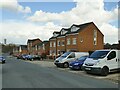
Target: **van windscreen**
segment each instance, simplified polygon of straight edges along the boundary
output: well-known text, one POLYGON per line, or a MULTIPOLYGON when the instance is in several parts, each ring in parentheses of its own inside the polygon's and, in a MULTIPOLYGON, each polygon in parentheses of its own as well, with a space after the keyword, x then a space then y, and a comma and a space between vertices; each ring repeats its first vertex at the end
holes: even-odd
POLYGON ((62 55, 60 56, 62 57, 66 57, 72 52, 67 52, 62 55))
POLYGON ((96 59, 103 58, 110 52, 108 51, 96 51, 92 53, 89 57, 90 58, 95 58, 96 59))

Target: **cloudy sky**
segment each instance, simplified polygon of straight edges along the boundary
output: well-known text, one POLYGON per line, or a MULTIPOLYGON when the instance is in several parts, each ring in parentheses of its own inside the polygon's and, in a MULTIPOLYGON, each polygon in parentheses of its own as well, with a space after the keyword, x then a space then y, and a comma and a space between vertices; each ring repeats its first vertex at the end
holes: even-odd
POLYGON ((69 27, 73 24, 81 24, 89 22, 94 22, 104 35, 104 42, 113 44, 118 42, 118 37, 120 34, 118 35, 118 29, 120 25, 118 25, 118 15, 119 5, 117 0, 113 2, 114 1, 104 0, 76 0, 67 2, 68 0, 65 2, 55 2, 55 0, 51 0, 51 2, 46 2, 34 0, 28 0, 27 2, 24 0, 24 2, 21 0, 1 0, 0 3, 0 42, 3 42, 3 39, 7 38, 7 43, 24 44, 26 44, 28 38, 29 39, 39 38, 42 40, 49 40, 49 39, 52 35, 53 31, 60 31, 61 28, 66 27, 64 28, 69 27))

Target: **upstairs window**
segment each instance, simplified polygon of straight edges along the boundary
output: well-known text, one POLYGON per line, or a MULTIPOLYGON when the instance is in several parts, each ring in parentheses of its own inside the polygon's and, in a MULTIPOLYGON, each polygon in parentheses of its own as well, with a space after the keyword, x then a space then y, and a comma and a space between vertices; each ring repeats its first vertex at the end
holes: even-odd
POLYGON ((38 46, 36 44, 35 46, 36 52, 38 50, 38 46))
POLYGON ((76 38, 73 38, 73 45, 76 45, 76 38))
POLYGON ((45 45, 43 43, 43 50, 45 50, 45 45))
POLYGON ((57 41, 57 46, 60 46, 60 41, 57 41))
POLYGON ((63 35, 67 33, 68 32, 63 29, 61 32, 61 35, 63 35))
POLYGON ((56 37, 60 34, 57 33, 53 33, 53 37, 56 37))
POLYGON ((67 41, 67 45, 70 45, 70 38, 68 38, 67 41))
POLYGON ((56 47, 56 42, 54 42, 53 46, 56 47))
POLYGON ((75 26, 74 25, 71 29, 71 32, 74 32, 78 30, 79 29, 81 29, 75 26))
POLYGON ((65 42, 64 44, 65 41, 63 39, 61 45, 64 46, 65 42))
POLYGON ((52 42, 50 42, 50 47, 52 47, 52 42))
POLYGON ((95 42, 92 44, 97 45, 97 30, 94 30, 93 42, 95 42))

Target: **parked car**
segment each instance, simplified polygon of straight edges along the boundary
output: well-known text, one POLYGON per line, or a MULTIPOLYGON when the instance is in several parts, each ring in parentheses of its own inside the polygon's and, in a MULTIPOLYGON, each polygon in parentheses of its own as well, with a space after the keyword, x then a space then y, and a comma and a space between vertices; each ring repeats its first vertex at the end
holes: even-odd
POLYGON ((4 64, 6 60, 5 59, 3 56, 0 56, 0 63, 4 64))
POLYGON ((22 59, 22 55, 17 55, 17 57, 16 55, 17 59, 22 59))
POLYGON ((28 60, 32 61, 33 59, 33 55, 27 55, 25 58, 28 60))
POLYGON ((54 61, 54 64, 58 67, 63 67, 68 68, 69 67, 69 63, 72 61, 73 61, 78 58, 85 55, 90 55, 86 52, 67 52, 65 53, 59 57, 54 61))
POLYGON ((36 60, 40 60, 41 58, 41 56, 39 55, 28 55, 27 54, 26 59, 31 61, 36 60))
POLYGON ((27 58, 27 54, 21 54, 23 55, 19 55, 18 54, 17 59, 22 59, 26 60, 27 58))
POLYGON ((28 56, 27 54, 23 54, 21 59, 26 60, 27 60, 28 56))
POLYGON ((120 50, 96 50, 96 51, 92 53, 89 57, 89 58, 86 59, 83 65, 83 69, 88 73, 92 73, 99 74, 106 76, 107 76, 109 72, 117 71, 120 70, 120 65, 117 64, 120 63, 120 56, 117 56, 120 54, 120 50))
POLYGON ((70 62, 69 67, 70 69, 81 70, 81 68, 84 62, 88 56, 81 56, 81 57, 77 59, 74 61, 70 62))
POLYGON ((41 58, 41 56, 39 55, 33 55, 33 60, 40 60, 41 58))

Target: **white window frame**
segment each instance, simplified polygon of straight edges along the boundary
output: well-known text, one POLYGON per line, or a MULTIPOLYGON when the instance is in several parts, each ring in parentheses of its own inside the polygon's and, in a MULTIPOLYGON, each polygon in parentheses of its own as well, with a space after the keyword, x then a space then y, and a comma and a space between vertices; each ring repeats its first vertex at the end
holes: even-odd
POLYGON ((65 46, 65 40, 62 40, 62 41, 61 45, 64 46, 65 46))
POLYGON ((43 44, 43 50, 45 50, 45 44, 43 44))
POLYGON ((60 46, 60 40, 57 41, 57 46, 60 46))
POLYGON ((97 45, 97 30, 94 30, 93 40, 93 44, 96 45, 97 45))
POLYGON ((74 32, 78 30, 79 29, 81 29, 75 26, 72 26, 71 31, 72 32, 74 32))
POLYGON ((52 42, 50 42, 50 47, 52 47, 52 42))
POLYGON ((38 50, 37 45, 35 45, 36 52, 38 50))
POLYGON ((70 38, 68 38, 67 41, 67 45, 70 45, 71 41, 70 43, 70 38))
POLYGON ((76 39, 77 38, 73 38, 72 44, 75 45, 76 45, 77 42, 76 39))
POLYGON ((53 47, 56 47, 56 42, 54 42, 53 45, 53 47))

